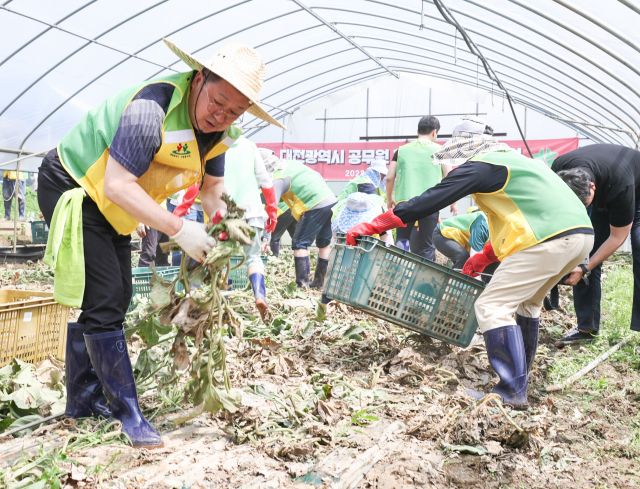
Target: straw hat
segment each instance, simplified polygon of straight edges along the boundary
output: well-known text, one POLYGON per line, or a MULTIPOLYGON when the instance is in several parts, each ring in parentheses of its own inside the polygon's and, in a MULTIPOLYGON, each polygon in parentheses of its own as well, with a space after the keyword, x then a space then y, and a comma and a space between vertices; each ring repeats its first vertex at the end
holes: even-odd
POLYGON ((251 104, 247 112, 269 123, 285 129, 286 127, 273 118, 260 104, 259 93, 265 78, 265 67, 262 57, 252 48, 242 43, 233 42, 225 45, 211 58, 204 62, 198 60, 181 49, 167 39, 163 39, 169 48, 192 69, 199 71, 206 68, 228 82, 249 99, 251 104))

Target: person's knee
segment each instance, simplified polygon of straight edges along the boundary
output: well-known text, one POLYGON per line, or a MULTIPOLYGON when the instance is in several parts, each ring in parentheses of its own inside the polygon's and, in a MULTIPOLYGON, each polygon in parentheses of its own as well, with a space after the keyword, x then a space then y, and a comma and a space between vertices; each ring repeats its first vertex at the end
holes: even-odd
POLYGON ((540 317, 541 308, 543 303, 538 304, 533 301, 527 301, 519 305, 516 313, 523 317, 532 318, 536 318, 540 317))

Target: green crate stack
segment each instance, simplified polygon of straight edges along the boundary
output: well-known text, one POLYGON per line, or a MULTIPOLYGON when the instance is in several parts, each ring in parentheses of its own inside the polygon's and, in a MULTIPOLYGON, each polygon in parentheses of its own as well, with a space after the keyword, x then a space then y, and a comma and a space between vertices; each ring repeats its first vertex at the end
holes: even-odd
MULTIPOLYGON (((132 268, 132 281, 133 289, 132 298, 127 312, 129 312, 134 309, 133 302, 133 296, 140 295, 146 297, 150 294, 151 290, 150 281, 154 273, 147 267, 132 268)), ((175 267, 172 266, 168 267, 157 267, 156 271, 158 275, 169 280, 173 280, 177 278, 180 269, 179 265, 175 267)), ((177 290, 182 290, 183 286, 178 284, 177 290)))
POLYGON ((478 327, 473 304, 485 287, 482 282, 394 246, 387 247, 383 241, 369 236, 358 237, 357 246, 347 246, 344 234, 338 234, 334 260, 328 274, 327 297, 350 305, 387 321, 460 347, 468 347, 478 327))
MULTIPOLYGON (((248 271, 248 266, 246 265, 246 261, 239 267, 234 269, 242 260, 242 255, 238 255, 230 258, 230 265, 232 269, 229 275, 229 279, 232 281, 232 290, 241 289, 245 288, 249 284, 248 271)), ((267 264, 267 255, 261 255, 261 259, 265 267, 267 264)))
POLYGON ((48 239, 48 235, 49 231, 45 221, 31 221, 31 227, 32 243, 37 244, 46 244, 48 239))

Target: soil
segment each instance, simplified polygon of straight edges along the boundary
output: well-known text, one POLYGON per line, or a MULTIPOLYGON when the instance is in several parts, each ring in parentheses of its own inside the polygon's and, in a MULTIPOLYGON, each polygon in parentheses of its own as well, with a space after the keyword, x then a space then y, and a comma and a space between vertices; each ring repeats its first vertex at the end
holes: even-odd
MULTIPOLYGON (((235 414, 202 415, 178 427, 173 421, 176 411, 154 417, 154 425, 162 432, 165 447, 154 450, 134 449, 122 444, 103 445, 72 454, 79 466, 111 465, 101 478, 65 479, 63 487, 163 488, 201 488, 356 487, 377 489, 463 487, 467 488, 564 487, 637 487, 640 483, 638 440, 640 393, 632 387, 640 385, 637 364, 604 362, 586 376, 590 379, 607 378, 605 387, 595 390, 580 382, 561 392, 546 394, 548 369, 558 357, 581 352, 579 347, 558 350, 548 329, 562 325, 564 331, 575 325, 575 318, 564 309, 542 314, 540 347, 528 389, 530 410, 519 412, 479 403, 466 394, 467 387, 489 393, 498 379, 488 363, 481 335, 476 337, 469 348, 461 349, 409 332, 343 305, 330 305, 327 312, 328 321, 344 326, 332 332, 318 326, 308 337, 303 332, 315 313, 317 291, 305 296, 277 304, 292 324, 292 332, 277 339, 231 340, 227 345, 232 386, 243 393, 243 408, 235 414), (246 389, 257 384, 283 401, 303 385, 311 386, 326 385, 335 393, 295 419, 276 419, 279 408, 273 400, 246 389), (269 419, 294 433, 275 437, 254 435, 254 441, 238 434, 269 419), (331 373, 367 395, 375 391, 386 398, 342 397, 341 392, 347 389, 331 373), (347 326, 365 325, 358 339, 345 339, 343 334, 347 326), (353 415, 365 406, 376 419, 354 422, 353 415)), ((33 452, 42 443, 61 446, 65 439, 64 425, 59 424, 36 436, 6 440, 0 451, 0 470, 16 460, 24 447, 33 452)), ((162 406, 154 389, 140 396, 142 409, 162 406)), ((134 358, 140 350, 140 340, 134 335, 129 348, 134 358)), ((567 295, 561 297, 561 307, 569 302, 567 295)))

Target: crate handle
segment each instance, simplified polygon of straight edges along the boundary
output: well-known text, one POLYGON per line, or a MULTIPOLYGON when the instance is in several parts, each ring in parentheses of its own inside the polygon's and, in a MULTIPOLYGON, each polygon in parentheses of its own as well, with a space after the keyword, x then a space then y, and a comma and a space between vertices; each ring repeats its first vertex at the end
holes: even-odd
MULTIPOLYGON (((345 244, 337 243, 336 242, 335 247, 340 247, 359 248, 362 252, 367 253, 368 253, 374 250, 374 248, 378 245, 379 241, 375 241, 372 247, 368 250, 366 250, 360 246, 353 246, 345 244)), ((385 244, 385 247, 389 246, 385 244)))

